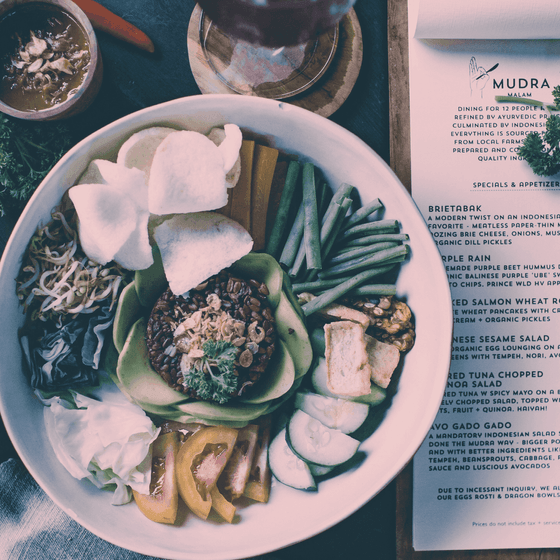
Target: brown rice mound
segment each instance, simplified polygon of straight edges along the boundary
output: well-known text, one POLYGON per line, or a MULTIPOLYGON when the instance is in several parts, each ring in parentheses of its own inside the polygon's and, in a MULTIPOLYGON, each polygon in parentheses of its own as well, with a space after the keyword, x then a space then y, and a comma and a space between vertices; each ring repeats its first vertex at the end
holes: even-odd
POLYGON ((236 276, 225 270, 210 278, 184 296, 177 296, 168 288, 155 303, 148 320, 146 339, 151 365, 170 387, 192 398, 199 398, 194 390, 183 384, 182 368, 192 366, 202 354, 201 346, 207 340, 226 340, 238 348, 234 371, 239 377, 238 388, 231 398, 242 396, 251 386, 257 383, 266 370, 275 349, 276 339, 275 320, 267 299, 268 291, 266 285, 253 279, 245 280, 236 276))

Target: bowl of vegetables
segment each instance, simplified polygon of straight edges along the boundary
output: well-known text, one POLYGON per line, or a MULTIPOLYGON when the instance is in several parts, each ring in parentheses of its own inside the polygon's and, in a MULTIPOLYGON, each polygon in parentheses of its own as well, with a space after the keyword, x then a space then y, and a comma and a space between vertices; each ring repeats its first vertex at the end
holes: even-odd
POLYGON ((0 267, 0 286, 7 297, 1 331, 0 412, 20 457, 46 494, 83 526, 113 544, 148 555, 173 559, 240 558, 261 554, 307 539, 346 518, 384 488, 405 467, 426 436, 439 407, 447 379, 452 335, 451 300, 446 276, 437 248, 414 202, 385 163, 363 142, 331 121, 285 103, 241 96, 209 95, 181 99, 137 112, 102 129, 75 146, 52 170, 27 205, 7 245, 0 267), (75 414, 83 414, 88 433, 72 434, 72 444, 57 435, 67 432, 75 414), (176 150, 191 157, 189 164, 174 165, 176 150), (184 167, 202 172, 184 176, 184 167), (215 185, 217 198, 205 199, 215 185), (78 340, 79 357, 70 351, 78 340), (199 182, 207 184, 201 197, 199 182))

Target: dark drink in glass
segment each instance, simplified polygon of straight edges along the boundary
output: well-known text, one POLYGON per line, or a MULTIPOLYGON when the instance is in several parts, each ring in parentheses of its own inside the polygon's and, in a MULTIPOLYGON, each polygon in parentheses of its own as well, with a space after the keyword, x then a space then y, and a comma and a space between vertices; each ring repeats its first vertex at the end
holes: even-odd
POLYGON ((357 0, 199 0, 200 5, 208 17, 225 33, 250 43, 273 47, 278 47, 299 44, 313 40, 323 33, 333 28, 351 8, 357 0))

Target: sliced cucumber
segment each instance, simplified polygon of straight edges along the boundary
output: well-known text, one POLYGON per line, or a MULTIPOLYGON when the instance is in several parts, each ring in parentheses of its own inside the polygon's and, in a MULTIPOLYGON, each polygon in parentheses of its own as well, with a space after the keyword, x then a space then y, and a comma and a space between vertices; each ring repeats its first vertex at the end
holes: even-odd
POLYGON ((296 489, 308 491, 316 491, 317 487, 316 483, 307 464, 293 453, 286 441, 286 428, 283 428, 275 437, 272 441, 269 448, 268 455, 269 465, 272 473, 279 482, 296 489))
POLYGON ((302 410, 328 427, 339 430, 345 434, 349 434, 357 430, 367 418, 369 411, 369 405, 340 398, 335 398, 308 392, 299 391, 295 397, 295 408, 302 410))
POLYGON ((308 466, 312 475, 312 476, 317 477, 323 476, 330 473, 335 467, 336 466, 331 466, 315 465, 310 463, 308 466))
POLYGON ((296 455, 306 462, 327 466, 335 466, 343 463, 353 457, 360 445, 359 441, 337 430, 326 427, 318 420, 301 410, 296 410, 287 425, 286 439, 289 446, 296 455))
POLYGON ((314 365, 311 375, 311 381, 314 391, 321 395, 338 398, 343 398, 351 401, 363 403, 373 406, 378 405, 386 399, 386 390, 372 383, 370 394, 353 397, 342 397, 331 392, 327 386, 327 375, 326 358, 319 357, 314 365))
POLYGON ((317 327, 312 330, 309 335, 311 344, 314 351, 317 356, 325 357, 325 336, 324 329, 317 327))

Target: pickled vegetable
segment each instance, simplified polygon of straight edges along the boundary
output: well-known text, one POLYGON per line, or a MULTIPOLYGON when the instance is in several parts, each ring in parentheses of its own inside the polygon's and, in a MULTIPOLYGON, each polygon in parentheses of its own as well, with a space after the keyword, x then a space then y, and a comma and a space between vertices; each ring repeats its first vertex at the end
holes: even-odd
POLYGON ((177 462, 177 479, 179 494, 192 512, 203 519, 207 518, 212 507, 212 490, 215 486, 217 481, 233 451, 238 434, 237 430, 221 426, 216 426, 201 430, 189 437, 179 451, 177 462))
POLYGON ((152 477, 149 495, 139 493, 133 489, 133 496, 140 510, 146 517, 155 522, 172 524, 176 522, 178 507, 178 492, 176 478, 176 469, 175 465, 179 447, 179 433, 175 431, 162 434, 154 441, 152 453, 152 477))

